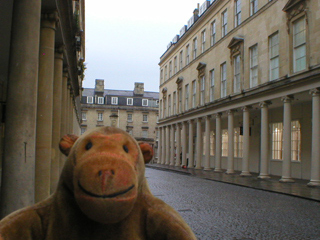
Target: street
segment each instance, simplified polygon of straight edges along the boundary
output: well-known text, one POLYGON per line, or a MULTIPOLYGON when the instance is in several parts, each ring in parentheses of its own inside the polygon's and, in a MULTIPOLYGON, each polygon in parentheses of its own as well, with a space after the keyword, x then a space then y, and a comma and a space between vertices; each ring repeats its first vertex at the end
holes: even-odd
POLYGON ((320 203, 295 197, 237 186, 229 184, 202 179, 182 174, 172 172, 146 168, 146 176, 151 190, 154 195, 163 200, 178 211, 190 226, 199 240, 226 239, 226 240, 251 239, 286 239, 290 240, 313 239, 320 239, 320 203))

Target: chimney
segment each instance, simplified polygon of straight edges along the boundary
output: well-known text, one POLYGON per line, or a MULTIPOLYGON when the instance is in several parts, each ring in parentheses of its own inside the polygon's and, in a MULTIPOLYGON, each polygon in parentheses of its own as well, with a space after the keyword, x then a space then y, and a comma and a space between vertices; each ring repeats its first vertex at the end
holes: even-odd
POLYGON ((144 93, 144 83, 135 82, 134 93, 134 95, 143 95, 144 93))
POLYGON ((104 92, 104 79, 96 79, 95 82, 95 95, 103 96, 104 92))

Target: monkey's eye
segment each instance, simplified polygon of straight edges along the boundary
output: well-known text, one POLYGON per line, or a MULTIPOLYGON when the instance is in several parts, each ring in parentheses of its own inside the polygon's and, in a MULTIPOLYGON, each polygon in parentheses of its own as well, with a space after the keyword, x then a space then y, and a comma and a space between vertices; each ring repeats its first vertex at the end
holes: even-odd
POLYGON ((125 145, 124 144, 123 148, 126 153, 130 152, 129 151, 128 147, 125 145))
POLYGON ((85 147, 86 150, 88 150, 92 148, 92 142, 88 142, 85 147))

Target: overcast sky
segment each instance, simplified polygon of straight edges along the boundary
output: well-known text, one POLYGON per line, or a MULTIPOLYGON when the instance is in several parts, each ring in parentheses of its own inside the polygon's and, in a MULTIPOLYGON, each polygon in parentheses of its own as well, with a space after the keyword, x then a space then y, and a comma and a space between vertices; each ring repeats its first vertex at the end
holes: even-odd
POLYGON ((197 6, 198 0, 164 0, 156 1, 142 0, 132 1, 126 0, 120 1, 98 0, 86 0, 86 54, 85 61, 87 68, 83 85, 86 88, 94 88, 95 83, 95 79, 105 79, 105 89, 133 90, 134 86, 134 82, 144 82, 144 87, 145 91, 159 91, 159 65, 160 57, 166 50, 168 44, 174 37, 193 15, 193 11, 197 6))

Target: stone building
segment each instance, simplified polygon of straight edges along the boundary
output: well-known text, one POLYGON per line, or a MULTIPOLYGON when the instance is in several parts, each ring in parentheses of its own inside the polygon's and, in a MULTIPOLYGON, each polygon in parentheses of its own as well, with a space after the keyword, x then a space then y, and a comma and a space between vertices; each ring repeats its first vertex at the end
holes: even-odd
POLYGON ((162 164, 188 165, 188 167, 219 172, 224 171, 228 174, 240 174, 247 177, 252 173, 258 173, 261 179, 267 178, 271 175, 279 176, 279 182, 294 182, 294 178, 310 180, 308 186, 320 186, 320 180, 320 69, 320 10, 319 1, 297 0, 207 0, 197 8, 188 22, 173 39, 160 59, 160 105, 159 128, 160 134, 159 147, 160 157, 157 161, 162 164), (181 153, 181 158, 175 158, 175 153, 181 153))
POLYGON ((118 127, 128 132, 138 141, 144 141, 149 143, 156 148, 156 139, 158 115, 158 108, 159 92, 154 92, 144 91, 144 83, 135 82, 134 90, 113 90, 104 88, 104 80, 100 79, 96 79, 95 88, 84 88, 81 104, 82 110, 82 116, 81 131, 82 133, 89 129, 105 125, 118 127))
POLYGON ((85 7, 84 0, 8 0, 0 2, 0 18, 2 23, 0 27, 0 62, 0 113, 1 123, 0 148, 2 173, 1 192, 1 218, 13 211, 47 198, 55 189, 65 157, 61 155, 58 146, 61 137, 67 133, 80 133, 80 102, 85 56, 85 34, 84 30, 85 22, 84 16, 85 7))

